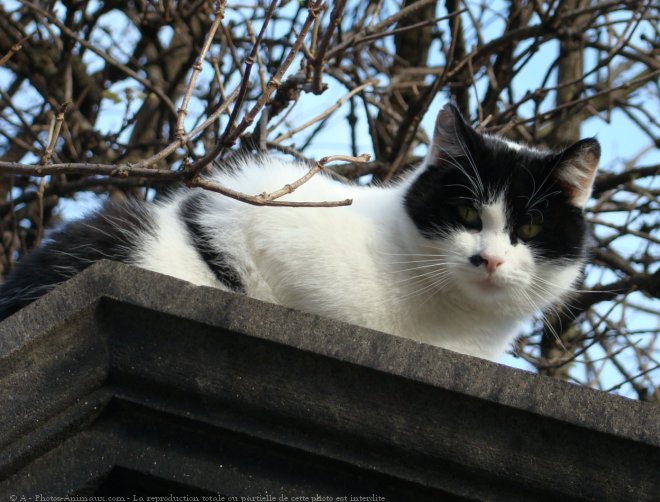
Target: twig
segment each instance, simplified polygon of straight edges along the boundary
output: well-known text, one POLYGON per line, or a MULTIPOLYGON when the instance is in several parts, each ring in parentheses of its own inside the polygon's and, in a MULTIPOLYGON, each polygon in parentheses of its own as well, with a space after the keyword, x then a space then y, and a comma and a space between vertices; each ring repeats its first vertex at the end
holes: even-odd
MULTIPOLYGON (((215 154, 210 159, 215 158, 220 152, 219 145, 221 148, 229 141, 229 137, 236 121, 238 113, 241 107, 245 97, 249 83, 249 78, 252 67, 255 61, 260 42, 265 32, 266 27, 273 15, 274 10, 278 0, 273 0, 266 14, 260 31, 253 45, 251 52, 245 62, 245 68, 243 75, 237 100, 225 129, 219 142, 214 150, 215 154)), ((191 166, 191 169, 195 170, 197 166, 191 166)), ((200 163, 197 165, 205 165, 200 163)))
POLYGON ((45 151, 40 160, 41 164, 45 166, 49 162, 61 130, 65 112, 70 102, 64 102, 59 108, 56 115, 53 119, 49 132, 48 143, 45 151))
POLYGON ((37 232, 35 246, 39 246, 41 239, 43 235, 44 225, 44 195, 46 178, 45 177, 40 180, 39 186, 37 191, 38 211, 39 216, 37 224, 37 232))
POLYGON ((660 176, 660 165, 656 165, 633 168, 616 174, 608 173, 599 174, 594 183, 593 192, 592 197, 598 197, 605 191, 613 189, 621 185, 637 179, 652 176, 660 176))
POLYGON ((154 92, 167 106, 174 116, 176 114, 176 109, 174 104, 170 98, 160 89, 123 64, 117 61, 106 53, 80 37, 52 14, 36 5, 26 0, 19 0, 22 4, 43 16, 60 29, 65 34, 96 54, 109 64, 119 69, 126 74, 143 85, 146 88, 154 92))
POLYGON ((423 115, 423 111, 427 109, 434 97, 447 80, 447 76, 454 60, 460 23, 456 22, 453 26, 452 36, 452 40, 443 73, 436 77, 432 85, 427 88, 424 93, 414 104, 408 111, 404 120, 400 125, 393 143, 400 146, 384 181, 390 181, 395 175, 404 163, 407 157, 423 115))
POLYGON ((238 88, 211 114, 204 122, 195 128, 188 134, 185 135, 181 138, 172 142, 166 147, 154 155, 135 164, 135 168, 142 168, 152 165, 168 156, 176 150, 182 143, 186 143, 210 126, 220 115, 226 111, 228 107, 236 98, 238 94, 238 88))
MULTIPOLYGON (((374 33, 378 33, 384 28, 393 24, 431 3, 435 3, 437 0, 421 0, 402 9, 375 25, 364 28, 352 36, 348 37, 340 44, 339 44, 327 53, 327 58, 334 57, 341 53, 349 47, 355 47, 362 42, 361 37, 366 37, 374 33)), ((446 17, 452 17, 458 14, 457 12, 446 17)))
MULTIPOLYGON (((255 104, 245 116, 239 125, 230 132, 226 129, 216 147, 209 153, 200 159, 190 165, 190 171, 195 172, 215 159, 222 150, 227 147, 233 145, 237 137, 244 132, 247 127, 253 122, 255 116, 268 101, 273 91, 280 86, 282 76, 284 75, 299 50, 308 31, 313 21, 318 16, 322 3, 318 1, 308 7, 308 15, 302 28, 292 48, 276 73, 269 81, 266 92, 262 94, 255 104)), ((234 121, 230 118, 228 126, 234 121)), ((237 113, 238 102, 237 107, 233 110, 237 113)), ((242 82, 246 82, 245 78, 242 82)), ((234 112, 231 116, 235 116, 234 112)))
POLYGON ((369 161, 370 155, 366 154, 362 154, 356 157, 351 156, 339 155, 324 157, 317 162, 305 175, 296 181, 286 185, 282 188, 273 192, 259 195, 258 197, 266 201, 272 201, 281 197, 294 191, 323 169, 327 164, 338 161, 347 162, 354 162, 365 163, 369 161))
POLYGON ((261 95, 257 102, 244 117, 242 121, 232 132, 227 139, 231 145, 236 139, 253 121, 256 115, 267 102, 272 94, 281 84, 282 77, 288 69, 300 48, 309 29, 312 23, 318 16, 324 5, 318 0, 308 7, 309 12, 304 24, 293 46, 277 72, 271 79, 268 84, 266 92, 261 95))
POLYGON ((322 120, 327 117, 333 112, 339 108, 344 104, 352 97, 366 88, 370 86, 379 84, 377 79, 370 79, 352 90, 337 101, 330 107, 320 114, 297 127, 291 129, 274 139, 274 143, 280 143, 285 140, 288 139, 299 132, 322 120))
POLYGON ((349 162, 367 162, 369 159, 369 155, 363 154, 357 157, 340 155, 325 157, 321 159, 303 176, 297 180, 273 192, 256 195, 251 196, 228 188, 201 177, 194 178, 187 182, 188 186, 195 187, 199 187, 222 194, 228 197, 256 206, 308 207, 335 207, 346 206, 352 204, 352 199, 347 199, 335 201, 308 202, 290 201, 280 201, 276 199, 291 193, 305 183, 324 168, 328 164, 332 162, 342 161, 349 162))
MULTIPOLYGON (((265 92, 266 88, 266 80, 263 61, 259 50, 256 53, 259 80, 262 92, 265 92)), ((246 29, 251 40, 255 45, 257 42, 254 36, 254 33, 252 29, 252 25, 250 21, 246 19, 246 29)))
MULTIPOLYGON (((198 76, 202 69, 202 65, 205 57, 215 36, 218 28, 224 17, 225 4, 225 0, 218 0, 216 4, 215 17, 207 35, 200 53, 193 66, 193 68, 181 105, 177 112, 177 123, 175 137, 180 140, 184 137, 184 122, 190 98, 191 98, 195 83, 198 76)), ((185 142, 181 142, 181 147, 185 146, 185 142)))
POLYGON ((0 59, 0 67, 4 66, 4 65, 13 55, 21 50, 24 43, 26 41, 32 36, 32 33, 25 36, 12 46, 10 50, 0 59))
POLYGON ((336 201, 308 202, 286 201, 278 201, 277 199, 294 191, 330 163, 340 161, 360 163, 369 161, 369 155, 364 154, 357 157, 339 155, 324 157, 319 161, 301 178, 271 193, 255 195, 251 196, 225 187, 201 177, 189 178, 184 171, 174 171, 146 168, 131 164, 117 165, 95 164, 52 164, 44 166, 38 166, 9 162, 0 161, 0 172, 11 174, 38 176, 44 177, 49 175, 62 174, 105 175, 111 177, 139 177, 164 181, 182 181, 191 187, 198 187, 219 193, 240 201, 259 206, 318 207, 333 207, 350 205, 353 200, 347 199, 336 201))
POLYGON ((0 171, 4 174, 12 174, 26 176, 35 176, 40 177, 58 174, 103 175, 114 177, 127 177, 131 176, 160 179, 175 180, 181 176, 175 171, 138 167, 132 164, 121 164, 115 165, 111 164, 89 163, 63 163, 44 165, 33 165, 14 162, 0 161, 0 171))
POLYGON ((326 59, 326 55, 330 41, 339 23, 345 7, 346 0, 336 1, 331 13, 329 26, 328 25, 318 46, 315 51, 313 65, 312 93, 319 94, 323 91, 322 78, 323 70, 323 65, 326 59))

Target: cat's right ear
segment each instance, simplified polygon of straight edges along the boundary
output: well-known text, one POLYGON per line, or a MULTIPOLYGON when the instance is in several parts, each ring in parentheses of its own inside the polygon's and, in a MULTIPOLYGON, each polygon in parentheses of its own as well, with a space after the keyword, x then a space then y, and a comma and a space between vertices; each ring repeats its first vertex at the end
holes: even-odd
POLYGON ((588 138, 579 141, 559 154, 554 170, 557 179, 561 188, 568 197, 571 203, 578 207, 584 207, 591 194, 593 184, 595 179, 601 152, 600 143, 594 138, 588 138))
POLYGON ((454 159, 466 156, 468 151, 474 146, 473 143, 476 133, 465 120, 456 105, 452 103, 447 103, 440 111, 436 119, 434 130, 432 143, 429 151, 429 161, 433 164, 442 164, 444 161, 450 163, 454 159))

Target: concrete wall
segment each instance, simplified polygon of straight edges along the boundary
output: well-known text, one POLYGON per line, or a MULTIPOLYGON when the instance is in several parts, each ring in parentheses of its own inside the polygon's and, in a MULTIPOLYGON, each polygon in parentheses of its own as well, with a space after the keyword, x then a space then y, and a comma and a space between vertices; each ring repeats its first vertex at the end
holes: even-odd
POLYGON ((0 324, 0 500, 19 496, 111 495, 135 496, 158 495, 216 496, 215 500, 294 500, 332 500, 431 501, 461 499, 514 500, 658 500, 660 464, 660 408, 651 404, 628 400, 429 346, 185 282, 116 263, 97 264, 0 324))

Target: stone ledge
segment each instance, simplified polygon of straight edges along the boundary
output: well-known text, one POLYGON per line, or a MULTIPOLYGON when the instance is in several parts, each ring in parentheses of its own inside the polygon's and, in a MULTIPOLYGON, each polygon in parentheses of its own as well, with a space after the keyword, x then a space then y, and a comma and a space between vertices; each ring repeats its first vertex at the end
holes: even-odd
POLYGON ((506 500, 550 498, 650 500, 657 494, 657 467, 660 463, 660 424, 657 406, 614 396, 411 341, 265 303, 112 262, 100 262, 0 324, 0 494, 117 494, 147 486, 149 493, 220 493, 237 496, 270 493, 342 496, 376 493, 390 500, 437 500, 451 497, 506 500))

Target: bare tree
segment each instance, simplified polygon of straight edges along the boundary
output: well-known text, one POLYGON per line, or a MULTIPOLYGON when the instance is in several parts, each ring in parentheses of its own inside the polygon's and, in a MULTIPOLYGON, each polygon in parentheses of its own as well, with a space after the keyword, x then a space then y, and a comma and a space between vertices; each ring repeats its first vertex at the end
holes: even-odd
MULTIPOLYGON (((522 1, 404 0, 334 1, 231 3, 207 1, 146 0, 93 2, 12 1, 0 4, 0 272, 6 275, 15 260, 40 243, 45 228, 57 222, 61 208, 89 192, 99 197, 154 196, 172 182, 200 186, 252 204, 287 204, 278 199, 336 159, 349 162, 332 170, 337 178, 390 180, 418 162, 418 146, 429 143, 422 122, 425 113, 436 101, 451 98, 478 128, 539 145, 554 147, 575 141, 590 124, 624 128, 639 150, 626 149, 624 158, 605 158, 588 211, 595 247, 581 291, 565 306, 550 310, 518 339, 513 354, 543 373, 642 399, 659 401, 657 228, 658 165, 652 154, 658 143, 658 8, 651 0, 609 1, 574 0, 522 1), (241 194, 207 182, 200 175, 213 163, 237 151, 274 151, 309 161, 310 174, 270 194, 241 194), (343 145, 326 145, 323 130, 337 127, 345 138, 343 145), (320 150, 325 158, 315 162, 309 155, 320 150)), ((308 205, 342 205, 351 201, 309 201, 308 205)))

